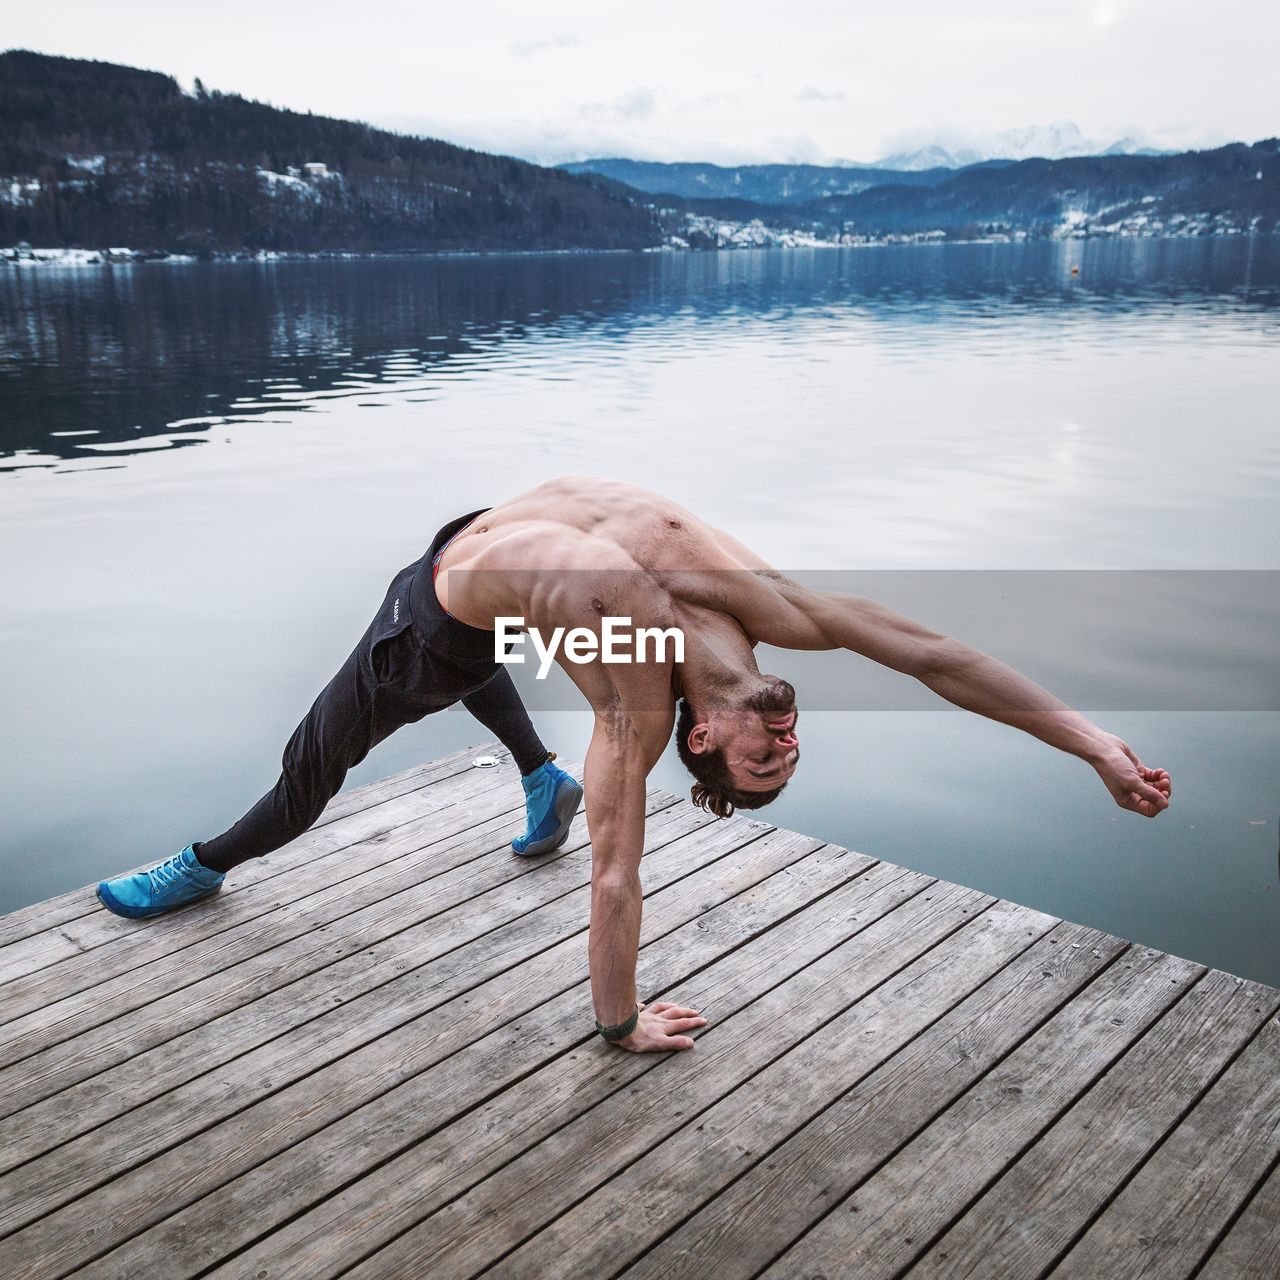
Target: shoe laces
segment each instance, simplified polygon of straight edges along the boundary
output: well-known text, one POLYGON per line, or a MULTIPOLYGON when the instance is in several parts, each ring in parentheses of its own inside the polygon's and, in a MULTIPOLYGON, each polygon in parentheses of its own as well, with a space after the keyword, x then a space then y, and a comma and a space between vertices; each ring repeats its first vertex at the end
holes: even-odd
POLYGON ((147 873, 154 888, 161 889, 181 879, 184 875, 187 868, 181 851, 167 861, 154 868, 149 869, 147 873))

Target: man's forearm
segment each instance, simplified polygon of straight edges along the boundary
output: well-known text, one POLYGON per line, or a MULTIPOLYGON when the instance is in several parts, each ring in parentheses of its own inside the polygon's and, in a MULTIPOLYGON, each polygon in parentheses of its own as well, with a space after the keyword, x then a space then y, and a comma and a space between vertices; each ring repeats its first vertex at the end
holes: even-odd
POLYGON ((1011 667, 967 645, 949 639, 940 646, 938 659, 921 678, 929 688, 957 706, 1022 730, 1055 747, 1095 764, 1111 737, 1078 712, 1011 667))
POLYGON ((604 1025, 615 1026, 625 1022, 636 1008, 637 1000, 635 978, 643 900, 641 882, 637 872, 624 875, 609 875, 593 882, 589 943, 589 957, 592 995, 597 1019, 604 1025))

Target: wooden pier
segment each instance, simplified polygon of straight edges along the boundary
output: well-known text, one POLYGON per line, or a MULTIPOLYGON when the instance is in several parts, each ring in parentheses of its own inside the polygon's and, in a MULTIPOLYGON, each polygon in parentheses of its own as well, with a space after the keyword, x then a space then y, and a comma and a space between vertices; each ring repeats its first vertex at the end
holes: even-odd
POLYGON ((127 922, 103 910, 89 887, 0 918, 0 1274, 7 1277, 455 1277, 961 1277, 1259 1277, 1280 1276, 1280 992, 741 815, 721 822, 664 792, 649 795, 640 992, 699 1007, 711 1021, 690 1053, 632 1056, 593 1037, 586 950, 591 856, 582 814, 561 851, 532 861, 512 856, 507 842, 522 826, 522 795, 507 756, 488 744, 339 796, 314 830, 282 852, 237 870, 217 898, 155 921, 127 922), (479 751, 499 756, 496 770, 470 767, 479 751))

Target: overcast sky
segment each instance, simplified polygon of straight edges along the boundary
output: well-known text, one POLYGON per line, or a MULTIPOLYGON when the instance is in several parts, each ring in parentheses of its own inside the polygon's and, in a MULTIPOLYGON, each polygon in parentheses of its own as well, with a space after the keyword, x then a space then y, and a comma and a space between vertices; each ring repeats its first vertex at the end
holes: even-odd
POLYGON ((559 0, 337 3, 332 0, 229 0, 175 4, 170 0, 46 0, 7 12, 2 45, 148 67, 279 105, 379 123, 547 162, 601 155, 716 161, 871 159, 936 136, 957 145, 963 136, 1069 119, 1103 144, 1136 129, 1171 147, 1256 139, 1280 134, 1276 68, 1280 42, 1280 4, 1260 0, 914 0, 910 3, 816 0, 710 2, 666 6, 559 0))

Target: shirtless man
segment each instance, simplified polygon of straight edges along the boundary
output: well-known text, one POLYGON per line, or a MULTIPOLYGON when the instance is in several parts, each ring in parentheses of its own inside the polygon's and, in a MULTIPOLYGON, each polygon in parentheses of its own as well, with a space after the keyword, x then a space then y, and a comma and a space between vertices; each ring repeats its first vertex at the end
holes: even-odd
POLYGON ((629 618, 633 627, 677 628, 684 636, 684 658, 608 664, 556 658, 587 699, 596 717, 583 771, 593 866, 588 958, 598 1031, 618 1046, 637 1052, 692 1048, 687 1032, 706 1023, 696 1011, 671 1004, 639 1005, 635 985, 642 902, 640 872, 647 779, 676 726, 676 748, 695 779, 693 800, 719 816, 769 803, 794 774, 799 757, 794 691, 784 679, 758 671, 752 649, 758 643, 800 650, 846 649, 913 677, 959 707, 1018 728, 1091 764, 1119 806, 1151 818, 1168 806, 1171 787, 1168 772, 1146 767, 1126 744, 1003 663, 862 597, 806 589, 786 579, 734 538, 666 499, 626 483, 568 476, 444 526, 424 557, 397 574, 371 627, 287 746, 281 780, 240 822, 216 840, 188 847, 160 867, 99 886, 104 903, 121 914, 150 915, 216 892, 230 866, 284 844, 313 823, 350 768, 397 726, 461 700, 513 747, 529 796, 529 831, 512 845, 520 852, 548 851, 563 842, 582 793, 575 781, 549 762, 494 651, 494 631, 504 617, 545 634, 580 626, 599 636, 603 617, 629 618))

